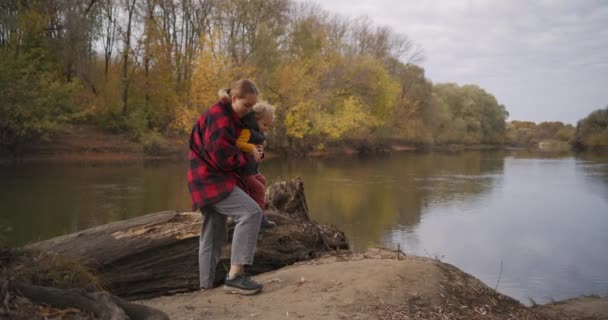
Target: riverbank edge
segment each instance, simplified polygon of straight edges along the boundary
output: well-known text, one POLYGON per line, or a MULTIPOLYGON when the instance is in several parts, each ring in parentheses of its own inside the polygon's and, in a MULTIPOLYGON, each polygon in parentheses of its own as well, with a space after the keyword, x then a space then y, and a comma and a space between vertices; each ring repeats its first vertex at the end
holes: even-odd
MULTIPOLYGON (((96 163, 111 163, 153 161, 165 161, 169 160, 184 161, 188 159, 188 135, 163 136, 157 135, 150 139, 135 139, 128 134, 111 132, 94 126, 74 125, 70 129, 50 135, 22 149, 19 156, 14 156, 6 150, 0 150, 0 164, 40 162, 73 162, 96 163)), ((324 148, 301 153, 286 151, 280 152, 270 150, 265 154, 266 159, 297 157, 327 158, 344 156, 379 155, 401 152, 424 152, 428 151, 445 152, 479 151, 496 150, 524 150, 543 151, 537 148, 514 147, 502 145, 467 145, 455 144, 428 146, 417 145, 399 139, 389 139, 381 141, 360 141, 354 142, 340 141, 330 144, 324 148)))

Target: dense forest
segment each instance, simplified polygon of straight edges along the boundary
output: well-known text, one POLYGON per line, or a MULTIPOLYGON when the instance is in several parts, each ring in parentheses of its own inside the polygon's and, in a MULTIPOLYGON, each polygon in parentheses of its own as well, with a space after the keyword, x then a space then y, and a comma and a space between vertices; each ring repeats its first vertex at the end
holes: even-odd
POLYGON ((549 123, 537 125, 523 122, 506 123, 508 113, 492 94, 475 85, 433 84, 420 65, 424 52, 406 36, 364 18, 354 18, 330 14, 314 4, 282 0, 5 0, 0 3, 0 143, 3 149, 18 153, 21 146, 52 132, 66 130, 73 124, 85 124, 127 134, 139 142, 188 133, 197 116, 217 100, 216 92, 238 78, 251 78, 257 83, 263 99, 277 106, 277 116, 269 139, 271 148, 308 150, 321 149, 329 144, 354 141, 374 142, 395 139, 414 145, 426 146, 451 144, 530 145, 547 138, 569 141, 574 134, 574 127, 549 123))
POLYGON ((608 151, 608 105, 605 108, 594 111, 585 118, 579 121, 577 125, 573 143, 574 148, 581 151, 608 151))
POLYGON ((544 141, 552 141, 561 143, 567 146, 571 143, 575 132, 575 127, 569 124, 565 124, 561 122, 544 122, 537 124, 533 122, 525 121, 512 121, 507 124, 507 127, 505 141, 507 145, 517 147, 526 147, 535 146, 544 141))

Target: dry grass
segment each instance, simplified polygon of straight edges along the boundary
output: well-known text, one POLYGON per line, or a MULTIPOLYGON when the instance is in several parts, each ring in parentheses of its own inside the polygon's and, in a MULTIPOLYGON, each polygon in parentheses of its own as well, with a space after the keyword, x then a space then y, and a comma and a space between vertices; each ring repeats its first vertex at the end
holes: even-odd
POLYGON ((431 302, 420 297, 412 297, 405 303, 397 305, 386 303, 379 299, 368 301, 361 301, 357 311, 373 315, 382 320, 404 319, 419 320, 423 319, 440 320, 448 319, 452 320, 503 319, 538 320, 544 320, 549 319, 542 314, 524 306, 512 298, 505 296, 490 288, 475 278, 450 265, 435 259, 438 267, 443 275, 443 280, 439 282, 440 289, 439 294, 441 301, 431 302))
POLYGON ((81 288, 87 290, 103 290, 103 283, 96 277, 86 268, 74 261, 64 257, 36 252, 5 248, 0 248, 0 318, 19 319, 95 319, 92 315, 84 313, 77 309, 67 309, 61 310, 47 306, 34 304, 25 298, 21 297, 15 287, 15 283, 21 283, 60 288, 81 288))

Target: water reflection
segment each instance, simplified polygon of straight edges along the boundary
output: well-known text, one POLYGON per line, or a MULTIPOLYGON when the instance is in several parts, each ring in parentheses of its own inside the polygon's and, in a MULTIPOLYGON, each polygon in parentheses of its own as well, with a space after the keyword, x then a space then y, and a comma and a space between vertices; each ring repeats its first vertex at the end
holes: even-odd
POLYGON ((488 192, 500 178, 503 169, 504 157, 498 153, 467 152, 455 154, 402 154, 380 158, 366 159, 349 159, 290 161, 268 166, 263 169, 264 173, 276 180, 288 177, 301 176, 305 182, 307 196, 312 216, 320 222, 331 223, 339 226, 345 231, 354 250, 364 250, 369 244, 381 244, 385 233, 396 225, 403 227, 412 227, 419 224, 423 208, 431 204, 452 201, 467 202, 469 198, 488 192))
POLYGON ((98 225, 129 218, 152 212, 173 209, 185 209, 189 207, 184 165, 180 164, 149 165, 145 164, 87 166, 83 165, 66 165, 50 164, 45 166, 35 165, 0 168, 0 177, 3 182, 2 191, 0 195, 0 220, 12 230, 6 234, 8 245, 19 245, 40 239, 44 239, 98 225))
POLYGON ((600 155, 586 154, 579 157, 577 163, 577 167, 581 172, 583 177, 589 182, 592 192, 608 201, 608 155, 600 155))

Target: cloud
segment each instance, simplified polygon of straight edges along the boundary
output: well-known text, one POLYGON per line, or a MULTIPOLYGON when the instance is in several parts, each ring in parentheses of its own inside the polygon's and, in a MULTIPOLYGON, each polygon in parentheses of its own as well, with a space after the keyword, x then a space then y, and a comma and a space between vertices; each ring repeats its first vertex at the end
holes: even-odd
POLYGON ((608 2, 600 0, 571 1, 567 0, 550 1, 546 0, 526 1, 483 1, 479 0, 461 1, 446 0, 424 1, 397 1, 385 0, 359 1, 333 0, 319 4, 330 12, 352 17, 366 15, 379 25, 386 25, 401 33, 405 34, 424 48, 426 59, 423 63, 429 78, 434 82, 476 83, 496 95, 499 101, 507 106, 512 118, 536 121, 561 121, 573 123, 593 110, 608 105, 608 2))

